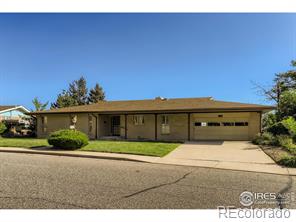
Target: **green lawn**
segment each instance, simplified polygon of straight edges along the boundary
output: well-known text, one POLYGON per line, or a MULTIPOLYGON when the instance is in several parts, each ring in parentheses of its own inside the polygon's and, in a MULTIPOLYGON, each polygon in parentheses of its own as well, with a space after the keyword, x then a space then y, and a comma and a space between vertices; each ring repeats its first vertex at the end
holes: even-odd
POLYGON ((0 147, 14 147, 31 148, 36 147, 49 146, 46 139, 27 138, 4 138, 0 137, 0 147))
MULTIPOLYGON (((90 151, 105 152, 118 153, 137 154, 142 155, 157 156, 161 157, 166 155, 180 145, 179 143, 172 143, 150 142, 137 142, 115 141, 101 141, 90 141, 88 145, 80 149, 82 151, 90 151)), ((20 138, 0 138, 0 147, 17 147, 32 148, 36 147, 49 146, 49 145, 45 139, 20 138)))
POLYGON ((90 151, 110 152, 119 153, 123 153, 136 154, 153 156, 157 156, 161 157, 164 156, 173 150, 181 144, 177 143, 171 143, 149 142, 135 142, 115 141, 90 141, 90 143, 86 146, 79 150, 90 151))

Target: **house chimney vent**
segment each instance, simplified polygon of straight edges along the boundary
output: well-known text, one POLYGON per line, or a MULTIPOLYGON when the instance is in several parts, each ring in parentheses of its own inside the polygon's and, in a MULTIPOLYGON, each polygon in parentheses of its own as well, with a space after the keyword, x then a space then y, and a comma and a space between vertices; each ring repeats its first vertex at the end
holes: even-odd
POLYGON ((164 101, 168 99, 160 96, 157 97, 155 97, 155 101, 156 100, 164 101))

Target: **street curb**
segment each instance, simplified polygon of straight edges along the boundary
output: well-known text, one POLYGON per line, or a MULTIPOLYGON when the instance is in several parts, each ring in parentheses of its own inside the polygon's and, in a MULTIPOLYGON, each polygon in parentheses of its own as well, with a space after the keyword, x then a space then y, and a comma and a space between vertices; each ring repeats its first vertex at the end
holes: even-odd
POLYGON ((126 161, 130 161, 148 163, 153 163, 146 161, 133 159, 129 158, 119 157, 101 156, 97 156, 85 154, 80 154, 62 153, 58 153, 43 151, 38 151, 14 150, 10 150, 6 149, 8 150, 0 150, 0 152, 7 153, 13 153, 30 154, 49 155, 54 156, 58 156, 77 157, 85 158, 102 159, 117 160, 126 161))

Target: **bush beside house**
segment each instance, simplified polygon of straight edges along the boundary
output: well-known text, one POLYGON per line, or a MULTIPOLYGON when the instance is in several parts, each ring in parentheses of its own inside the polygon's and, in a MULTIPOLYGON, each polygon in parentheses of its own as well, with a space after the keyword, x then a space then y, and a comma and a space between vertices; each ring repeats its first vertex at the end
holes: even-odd
POLYGON ((88 145, 88 136, 85 134, 81 132, 76 130, 64 129, 65 130, 61 130, 51 133, 48 138, 48 143, 53 146, 57 148, 73 150, 76 149, 78 149, 87 145, 88 145))
POLYGON ((279 160, 276 160, 279 164, 291 167, 296 167, 296 143, 295 145, 296 139, 296 121, 293 117, 289 117, 277 123, 276 123, 271 126, 267 127, 261 135, 257 135, 254 139, 252 143, 264 146, 272 146, 279 147, 286 151, 288 155, 286 155, 282 156, 279 160))
POLYGON ((6 125, 2 122, 0 122, 0 135, 2 135, 7 129, 6 125))
POLYGON ((273 80, 273 83, 271 87, 267 88, 257 85, 259 90, 265 95, 266 99, 275 102, 276 107, 275 111, 264 114, 262 122, 263 129, 263 133, 257 136, 253 141, 256 144, 261 145, 262 149, 268 154, 277 162, 282 165, 293 167, 296 167, 296 60, 292 60, 291 65, 293 69, 276 74, 273 80))
POLYGON ((253 141, 253 143, 261 145, 262 149, 268 154, 277 162, 282 165, 293 167, 296 167, 296 60, 292 60, 291 63, 292 69, 276 74, 273 79, 272 85, 268 88, 255 84, 260 92, 266 97, 266 99, 274 102, 277 110, 264 114, 262 121, 263 133, 257 136, 253 141))

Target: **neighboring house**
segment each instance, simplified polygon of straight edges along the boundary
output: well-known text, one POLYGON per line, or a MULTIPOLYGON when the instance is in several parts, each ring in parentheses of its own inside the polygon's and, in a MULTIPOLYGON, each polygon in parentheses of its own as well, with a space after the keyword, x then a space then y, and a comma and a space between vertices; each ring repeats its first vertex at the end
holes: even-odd
POLYGON ((251 140, 257 134, 261 132, 261 119, 262 113, 274 109, 274 107, 261 105, 232 102, 217 101, 210 97, 198 98, 169 99, 158 97, 151 100, 113 101, 104 101, 94 104, 56 109, 31 113, 37 117, 37 133, 38 137, 46 137, 49 133, 59 129, 70 128, 75 128, 87 134, 92 139, 96 139, 112 137, 118 137, 123 139, 173 141, 198 140, 251 140))
POLYGON ((25 114, 26 113, 30 112, 29 110, 22 106, 1 106, 0 104, 0 122, 3 121, 9 122, 13 122, 22 123, 24 120, 22 118, 25 114))

